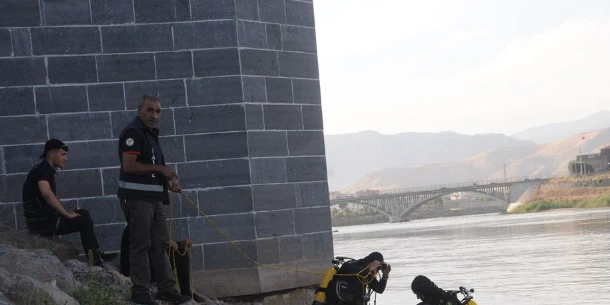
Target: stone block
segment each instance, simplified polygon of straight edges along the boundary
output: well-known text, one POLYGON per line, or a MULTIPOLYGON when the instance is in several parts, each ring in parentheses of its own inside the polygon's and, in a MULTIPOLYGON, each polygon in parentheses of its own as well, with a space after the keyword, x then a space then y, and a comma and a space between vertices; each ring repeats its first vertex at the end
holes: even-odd
POLYGON ((10 30, 11 34, 11 39, 13 52, 14 56, 32 56, 32 45, 30 37, 30 30, 26 28, 16 28, 10 30))
POLYGON ((8 28, 0 28, 0 56, 12 56, 13 50, 11 38, 11 33, 8 28))
POLYGON ((321 104, 321 100, 320 85, 319 80, 299 79, 293 79, 294 97, 295 103, 306 104, 321 104))
POLYGON ((16 219, 15 214, 15 205, 13 204, 0 204, 0 226, 4 228, 16 229, 17 227, 16 219))
POLYGON ((223 159, 244 158, 248 156, 248 145, 246 132, 232 132, 228 133, 218 133, 198 135, 189 135, 184 137, 185 143, 186 161, 201 161, 219 159, 223 159))
POLYGON ((289 235, 294 235, 295 231, 294 224, 294 217, 293 210, 284 210, 280 211, 260 212, 256 213, 256 235, 258 238, 275 237, 289 235))
POLYGON ((256 239, 257 249, 257 255, 259 263, 268 264, 272 264, 279 263, 279 253, 278 238, 267 238, 263 239, 256 239))
MULTIPOLYGON (((170 219, 170 215, 166 212, 168 234, 170 234, 172 240, 176 242, 184 241, 190 237, 189 226, 189 219, 185 218, 176 218, 170 219)), ((168 207, 165 204, 164 207, 168 207)), ((178 217, 175 214, 174 217, 178 217)))
POLYGON ((48 116, 48 120, 49 136, 52 138, 57 138, 63 141, 91 140, 104 139, 111 139, 111 134, 110 115, 107 113, 79 113, 77 114, 68 114, 52 115, 48 116), (87 121, 86 125, 82 124, 87 121))
MULTIPOLYGON (((319 259, 314 259, 304 260, 296 262, 297 268, 303 270, 314 270, 323 271, 327 269, 332 260, 333 255, 319 259)), ((299 287, 304 287, 308 286, 317 285, 320 280, 320 274, 302 273, 297 273, 297 283, 299 287)))
POLYGON ((270 130, 299 130, 303 129, 302 117, 301 108, 299 105, 263 105, 264 118, 265 122, 265 129, 270 130))
POLYGON ((19 88, 0 88, 0 109, 2 109, 2 115, 5 116, 32 114, 36 112, 35 108, 33 88, 29 87, 21 87, 19 88))
POLYGON ((176 130, 177 134, 208 133, 213 132, 240 131, 245 130, 245 115, 243 105, 220 105, 211 107, 199 107, 179 108, 175 109, 174 113, 176 130))
POLYGON ((313 208, 295 209, 295 223, 296 233, 301 234, 318 232, 331 231, 330 207, 320 207, 318 208, 313 208))
MULTIPOLYGON (((118 186, 119 174, 120 170, 117 166, 116 168, 112 168, 102 169, 103 196, 107 196, 112 195, 116 195, 118 190, 118 186)), ((117 156, 117 163, 119 162, 117 156)))
MULTIPOLYGON (((137 111, 131 110, 129 111, 115 111, 111 112, 112 130, 112 138, 117 139, 122 131, 130 122, 134 120, 137 115, 137 111)), ((157 127, 160 131, 160 136, 171 135, 175 134, 174 130, 173 109, 162 109, 161 116, 157 127)))
POLYGON ((0 130, 11 130, 11 132, 4 132, 0 133, 0 142, 4 145, 39 143, 44 143, 47 139, 47 131, 46 120, 44 116, 21 116, 17 117, 3 117, 0 121, 0 130))
POLYGON ((204 269, 204 260, 203 249, 203 245, 193 245, 191 249, 191 266, 193 271, 200 271, 204 269))
POLYGON ((286 23, 286 12, 284 0, 258 0, 259 8, 260 20, 264 22, 277 23, 286 23))
POLYGON ((2 147, 0 147, 0 175, 2 175, 6 173, 4 168, 5 166, 4 159, 4 152, 2 147))
POLYGON ((303 156, 307 155, 312 156, 325 154, 324 135, 322 131, 287 131, 288 143, 288 148, 290 156, 303 156))
MULTIPOLYGON (((220 270, 205 270, 194 274, 193 281, 193 286, 196 291, 200 292, 204 295, 216 298, 216 297, 242 295, 251 295, 260 293, 260 284, 258 274, 258 268, 253 268, 226 270, 216 268, 220 270)), ((207 260, 206 262, 208 248, 204 247, 205 256, 204 261, 207 267, 207 260)))
POLYGON ((251 182, 254 184, 277 183, 286 183, 286 166, 284 158, 264 158, 260 159, 250 159, 251 173, 251 182))
POLYGON ((236 18, 242 20, 259 20, 258 7, 257 0, 235 0, 235 4, 236 18))
POLYGON ((125 228, 125 224, 112 224, 108 225, 100 225, 95 227, 96 236, 101 249, 105 251, 116 251, 120 250, 120 246, 121 238, 119 238, 122 234, 125 228))
POLYGON ((102 35, 103 49, 104 53, 121 53, 138 52, 161 51, 168 51, 173 49, 172 29, 170 24, 140 24, 138 25, 114 26, 102 27, 102 35))
POLYGON ((240 56, 242 69, 242 73, 246 75, 276 76, 279 75, 278 66, 278 60, 276 51, 259 50, 251 49, 241 49, 240 52, 240 56))
POLYGON ((317 53, 316 36, 314 28, 310 28, 295 26, 282 25, 282 35, 281 35, 283 50, 290 51, 294 51, 312 53, 317 53))
POLYGON ((39 0, 6 0, 0 2, 0 27, 7 27, 11 26, 18 27, 41 26, 39 0))
POLYGON ((41 16, 43 25, 82 25, 91 24, 90 8, 89 1, 75 0, 64 0, 60 1, 54 0, 40 0, 41 6, 41 16))
POLYGON ((303 235, 303 254, 306 259, 314 258, 333 257, 333 242, 332 233, 329 231, 319 233, 303 235))
POLYGON ((16 174, 14 175, 4 175, 0 176, 0 185, 3 191, 0 194, 0 203, 18 202, 22 202, 22 190, 23 184, 26 178, 27 174, 16 174))
POLYGON ((264 129, 264 120, 263 115, 262 106, 257 104, 245 104, 246 120, 246 129, 251 130, 264 129))
POLYGON ((44 144, 35 144, 33 145, 23 145, 7 146, 3 148, 4 152, 4 157, 6 164, 6 173, 10 174, 13 173, 26 173, 30 171, 34 165, 41 163, 40 155, 44 150, 44 144))
POLYGON ((316 54, 299 53, 291 52, 278 52, 280 76, 304 78, 313 78, 317 79, 319 77, 318 64, 318 59, 316 54))
POLYGON ((296 206, 296 198, 294 186, 293 184, 271 184, 267 185, 252 185, 254 211, 265 211, 289 209, 294 209, 296 206))
POLYGON ((97 70, 94 56, 68 56, 64 57, 48 57, 48 74, 49 82, 53 84, 70 83, 88 83, 97 82, 97 70))
MULTIPOLYGON (((124 222, 124 217, 118 197, 114 196, 107 197, 103 197, 79 199, 78 202, 80 209, 86 209, 89 211, 94 224, 99 224, 120 223, 124 222)), ((120 239, 121 234, 116 237, 120 239)))
POLYGON ((174 217, 193 217, 200 216, 198 209, 199 208, 197 195, 197 191, 190 190, 188 191, 184 191, 180 194, 174 194, 174 196, 170 198, 172 201, 174 206, 177 210, 174 211, 174 217), (193 204, 187 198, 187 197, 193 201, 193 204))
POLYGON ((287 141, 286 132, 280 131, 254 131, 248 133, 249 157, 264 157, 287 156, 287 141))
POLYGON ((264 23, 253 22, 245 21, 237 21, 237 28, 239 47, 246 47, 263 49, 267 48, 266 29, 264 23))
POLYGON ((172 163, 183 162, 185 161, 183 136, 165 136, 159 138, 159 141, 163 150, 165 162, 168 163, 172 163))
POLYGON ((219 77, 199 79, 190 79, 186 81, 188 94, 189 105, 211 105, 228 104, 243 103, 243 98, 241 77, 237 76, 232 76, 230 77, 219 77))
POLYGON ((45 28, 31 28, 32 49, 34 55, 52 55, 75 54, 101 53, 100 33, 98 27, 47 27, 45 28))
POLYGON ((185 78, 189 78, 193 76, 193 68, 192 53, 188 50, 183 52, 170 52, 156 53, 155 56, 157 79, 185 78))
POLYGON ((295 235, 291 236, 284 236, 280 237, 278 241, 279 245, 279 254, 280 262, 288 262, 301 260, 303 256, 303 237, 300 235, 295 235))
POLYGON ((109 55, 96 56, 96 59, 98 67, 98 76, 100 82, 115 82, 141 80, 150 80, 155 78, 154 54, 142 54, 109 55))
POLYGON ((217 230, 207 219, 200 217, 189 219, 190 223, 191 233, 193 237, 193 243, 209 243, 226 242, 226 239, 222 236, 218 230, 219 229, 230 239, 234 241, 252 240, 255 239, 255 230, 254 213, 246 213, 242 214, 222 215, 210 216, 210 219, 218 228, 217 230), (200 240, 203 235, 203 241, 200 240))
POLYGON ((134 13, 133 2, 130 0, 90 0, 91 7, 92 21, 93 24, 101 24, 105 25, 110 24, 117 24, 134 23, 134 13))
POLYGON ((46 78, 47 74, 44 59, 42 58, 34 58, 30 57, 28 58, 4 58, 0 59, 0 69, 3 73, 0 74, 0 86, 16 86, 39 85, 46 84, 46 78))
POLYGON ((242 77, 243 95, 243 101, 246 103, 265 103, 267 100, 266 95, 265 78, 261 77, 251 77, 246 76, 242 77))
POLYGON ((211 161, 201 162, 182 163, 178 164, 178 173, 180 177, 181 185, 184 189, 228 186, 246 185, 250 184, 249 165, 248 160, 240 159, 232 159, 230 160, 211 161))
POLYGON ((175 50, 191 49, 214 48, 233 47, 237 47, 237 36, 235 22, 234 20, 215 21, 194 23, 180 23, 174 25, 174 36, 175 50))
POLYGON ((188 0, 134 0, 135 18, 137 23, 153 23, 164 22, 183 21, 190 20, 190 12, 191 8, 188 0))
POLYGON ((241 186, 239 187, 229 187, 198 191, 199 205, 203 212, 209 215, 244 213, 253 211, 252 194, 251 187, 247 186, 241 186))
MULTIPOLYGON (((144 95, 151 95, 156 96, 159 100, 162 108, 169 108, 186 106, 186 95, 184 83, 182 80, 167 80, 163 81, 156 81, 134 82, 124 84, 126 105, 127 109, 136 110, 140 99, 144 95)), ((164 116, 163 119, 167 119, 164 116)))
POLYGON ((85 86, 61 86, 59 87, 36 87, 35 91, 37 111, 41 113, 55 113, 78 112, 86 112, 88 109, 87 92, 85 86))
POLYGON ((328 182, 314 182, 312 183, 301 183, 295 184, 296 190, 297 208, 312 207, 326 207, 330 206, 328 182))
POLYGON ((56 175, 57 191, 57 195, 61 198, 68 198, 91 197, 102 196, 102 191, 101 176, 99 170, 95 169, 89 169, 85 170, 70 170, 62 171, 56 175))
POLYGON ((198 77, 231 75, 240 75, 239 54, 237 48, 228 48, 226 49, 215 49, 199 51, 194 51, 193 53, 194 75, 198 77))
POLYGON ((68 160, 66 163, 66 169, 95 168, 117 166, 119 162, 117 154, 118 140, 104 140, 102 141, 78 142, 68 144, 70 150, 68 154, 68 160))
POLYGON ((235 4, 234 0, 190 0, 193 2, 192 9, 192 20, 207 20, 230 19, 235 19, 236 13, 235 4))
MULTIPOLYGON (((255 266, 253 263, 240 253, 228 243, 215 243, 213 244, 204 244, 204 258, 205 270, 231 269, 246 268, 255 266)), ((257 261, 257 249, 255 241, 240 241, 233 243, 238 247, 249 257, 257 261)), ((226 270, 222 272, 227 272, 226 270)))
POLYGON ((303 105, 302 107, 303 123, 304 129, 317 130, 323 130, 323 119, 322 110, 321 106, 315 106, 303 105))
POLYGON ((307 2, 290 0, 286 0, 285 2, 286 10, 286 20, 288 24, 295 25, 311 27, 315 26, 314 10, 312 2, 307 2))
POLYGON ((123 84, 109 84, 91 85, 87 86, 88 95, 89 101, 89 111, 125 110, 125 98, 123 84))
POLYGON ((282 37, 280 25, 276 24, 266 24, 267 45, 269 49, 280 50, 284 49, 283 48, 282 43, 282 37))
POLYGON ((276 78, 266 77, 265 79, 267 94, 267 101, 270 103, 293 103, 293 96, 292 83, 291 79, 287 78, 276 78))
POLYGON ((327 180, 327 170, 325 157, 295 157, 286 159, 287 177, 289 182, 323 181, 327 180))

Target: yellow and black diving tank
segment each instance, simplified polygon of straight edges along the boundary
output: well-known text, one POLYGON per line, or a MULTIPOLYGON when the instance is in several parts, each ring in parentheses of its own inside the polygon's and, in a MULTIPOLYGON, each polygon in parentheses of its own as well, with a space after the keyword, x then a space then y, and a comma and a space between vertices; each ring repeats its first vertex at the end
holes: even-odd
POLYGON ((323 276, 315 295, 314 301, 313 301, 312 305, 322 305, 326 303, 326 294, 325 292, 329 282, 333 279, 333 275, 337 273, 337 270, 334 268, 329 268, 324 272, 324 276, 323 276))

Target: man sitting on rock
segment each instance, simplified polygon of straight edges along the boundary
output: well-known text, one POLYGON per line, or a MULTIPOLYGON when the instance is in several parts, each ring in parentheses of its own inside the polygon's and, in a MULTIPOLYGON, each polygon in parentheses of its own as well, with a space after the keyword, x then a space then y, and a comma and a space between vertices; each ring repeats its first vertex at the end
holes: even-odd
MULTIPOLYGON (((169 257, 172 268, 175 267, 178 279, 178 283, 180 287, 180 294, 192 297, 197 303, 204 303, 205 301, 202 297, 192 292, 191 288, 190 259, 186 252, 192 245, 191 240, 189 239, 176 243, 174 240, 170 241, 170 253, 169 257)), ((130 276, 129 267, 129 225, 125 227, 122 237, 121 242, 120 273, 126 276, 130 276)), ((151 267, 151 273, 154 271, 151 267)), ((153 273, 153 279, 155 278, 153 273)))
POLYGON ((63 168, 67 160, 68 147, 58 139, 50 139, 45 143, 44 151, 40 157, 43 161, 31 169, 23 186, 22 198, 24 205, 24 214, 28 230, 44 236, 54 236, 80 232, 82 245, 87 256, 91 250, 94 265, 101 266, 103 260, 113 260, 118 254, 105 254, 99 250, 99 245, 94 230, 94 226, 88 210, 83 209, 71 210, 64 207, 56 194, 55 172, 57 168, 63 168))

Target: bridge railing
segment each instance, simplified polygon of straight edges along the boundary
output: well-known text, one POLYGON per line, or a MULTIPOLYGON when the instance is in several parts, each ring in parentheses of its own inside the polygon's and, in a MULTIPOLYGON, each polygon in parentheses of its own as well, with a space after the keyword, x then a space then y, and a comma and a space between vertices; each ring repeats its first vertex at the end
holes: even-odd
MULTIPOLYGON (((530 180, 543 179, 542 175, 534 175, 530 176, 524 176, 507 178, 479 180, 464 181, 452 183, 429 185, 387 190, 379 190, 378 195, 389 194, 431 191, 439 190, 443 188, 451 189, 460 188, 471 186, 484 185, 489 185, 497 183, 510 183, 530 180)), ((371 194, 360 192, 354 193, 341 193, 341 198, 350 197, 355 197, 370 196, 371 194)))

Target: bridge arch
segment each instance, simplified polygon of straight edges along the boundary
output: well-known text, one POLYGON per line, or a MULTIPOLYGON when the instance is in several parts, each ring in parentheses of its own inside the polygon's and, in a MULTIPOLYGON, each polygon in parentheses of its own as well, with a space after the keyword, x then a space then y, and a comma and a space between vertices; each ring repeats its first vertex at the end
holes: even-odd
MULTIPOLYGON (((411 214, 420 208, 424 205, 434 200, 442 197, 456 192, 452 191, 435 195, 425 199, 417 203, 410 207, 404 212, 400 215, 400 219, 404 219, 411 214)), ((506 203, 507 206, 509 203, 506 199, 495 195, 495 194, 482 191, 472 190, 467 191, 470 192, 482 194, 490 196, 496 199, 505 203, 506 203)))
MULTIPOLYGON (((345 203, 350 203, 365 207, 369 208, 377 212, 378 213, 383 215, 389 218, 390 220, 391 215, 382 210, 378 209, 378 208, 367 203, 360 202, 356 201, 345 201, 345 203)), ((338 205, 339 203, 335 204, 338 205)))

